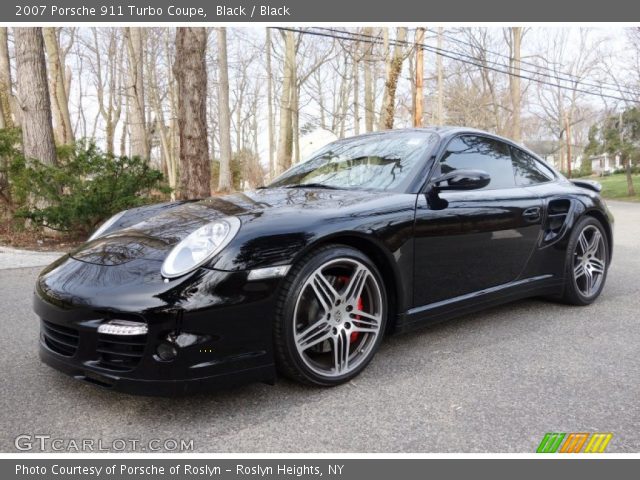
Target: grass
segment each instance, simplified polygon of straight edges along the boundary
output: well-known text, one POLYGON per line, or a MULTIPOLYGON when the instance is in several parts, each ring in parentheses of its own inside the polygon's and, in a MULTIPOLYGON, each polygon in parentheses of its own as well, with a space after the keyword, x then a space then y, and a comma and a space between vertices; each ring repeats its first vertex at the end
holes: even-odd
POLYGON ((622 173, 620 174, 613 174, 608 176, 598 177, 584 177, 584 178, 597 181, 602 184, 602 196, 607 199, 613 199, 618 200, 640 202, 640 175, 637 174, 632 176, 636 196, 630 196, 628 195, 626 174, 622 173))

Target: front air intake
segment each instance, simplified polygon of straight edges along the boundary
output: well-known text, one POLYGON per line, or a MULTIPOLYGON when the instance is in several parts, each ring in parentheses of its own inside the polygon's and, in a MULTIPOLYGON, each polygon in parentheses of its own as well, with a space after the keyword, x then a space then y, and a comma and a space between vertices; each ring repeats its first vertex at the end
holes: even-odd
POLYGON ((128 371, 133 369, 138 365, 144 354, 147 338, 147 334, 133 335, 116 335, 99 333, 97 350, 100 355, 98 366, 108 370, 119 371, 128 371))
POLYGON ((61 355, 68 357, 74 356, 77 350, 79 342, 79 334, 78 330, 68 327, 43 320, 41 322, 41 331, 44 342, 49 349, 61 355))

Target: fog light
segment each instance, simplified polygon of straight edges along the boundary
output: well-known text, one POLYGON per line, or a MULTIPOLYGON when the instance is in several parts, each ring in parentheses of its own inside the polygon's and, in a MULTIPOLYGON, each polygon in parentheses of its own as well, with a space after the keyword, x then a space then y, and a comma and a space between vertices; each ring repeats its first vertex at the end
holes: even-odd
POLYGON ((160 343, 157 348, 157 354, 160 359, 164 361, 169 361, 174 360, 178 353, 176 348, 174 345, 167 343, 160 343))
POLYGON ((145 335, 148 331, 147 325, 144 323, 125 320, 111 320, 98 326, 98 333, 113 335, 145 335))

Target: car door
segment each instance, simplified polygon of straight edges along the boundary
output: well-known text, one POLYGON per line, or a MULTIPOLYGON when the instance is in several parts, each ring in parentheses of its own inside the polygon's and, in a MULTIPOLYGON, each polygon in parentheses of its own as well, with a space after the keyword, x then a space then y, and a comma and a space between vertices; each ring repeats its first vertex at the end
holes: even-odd
POLYGON ((433 178, 456 169, 473 169, 488 172, 491 178, 489 184, 479 190, 437 191, 431 185, 419 199, 416 211, 415 236, 414 304, 416 308, 481 291, 488 288, 507 285, 518 279, 534 249, 541 229, 541 200, 533 193, 517 185, 509 145, 496 139, 475 134, 464 134, 453 138, 436 162, 433 178))

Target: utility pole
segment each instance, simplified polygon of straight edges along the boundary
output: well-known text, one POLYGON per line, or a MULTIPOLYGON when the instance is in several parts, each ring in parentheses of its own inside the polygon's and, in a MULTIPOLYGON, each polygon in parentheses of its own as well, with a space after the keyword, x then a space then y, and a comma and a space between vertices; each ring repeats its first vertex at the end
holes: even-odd
POLYGON ((423 46, 425 35, 425 28, 419 26, 416 31, 415 43, 416 53, 415 86, 416 84, 414 102, 415 108, 413 126, 416 127, 422 127, 423 117, 423 88, 424 66, 424 55, 423 46))

